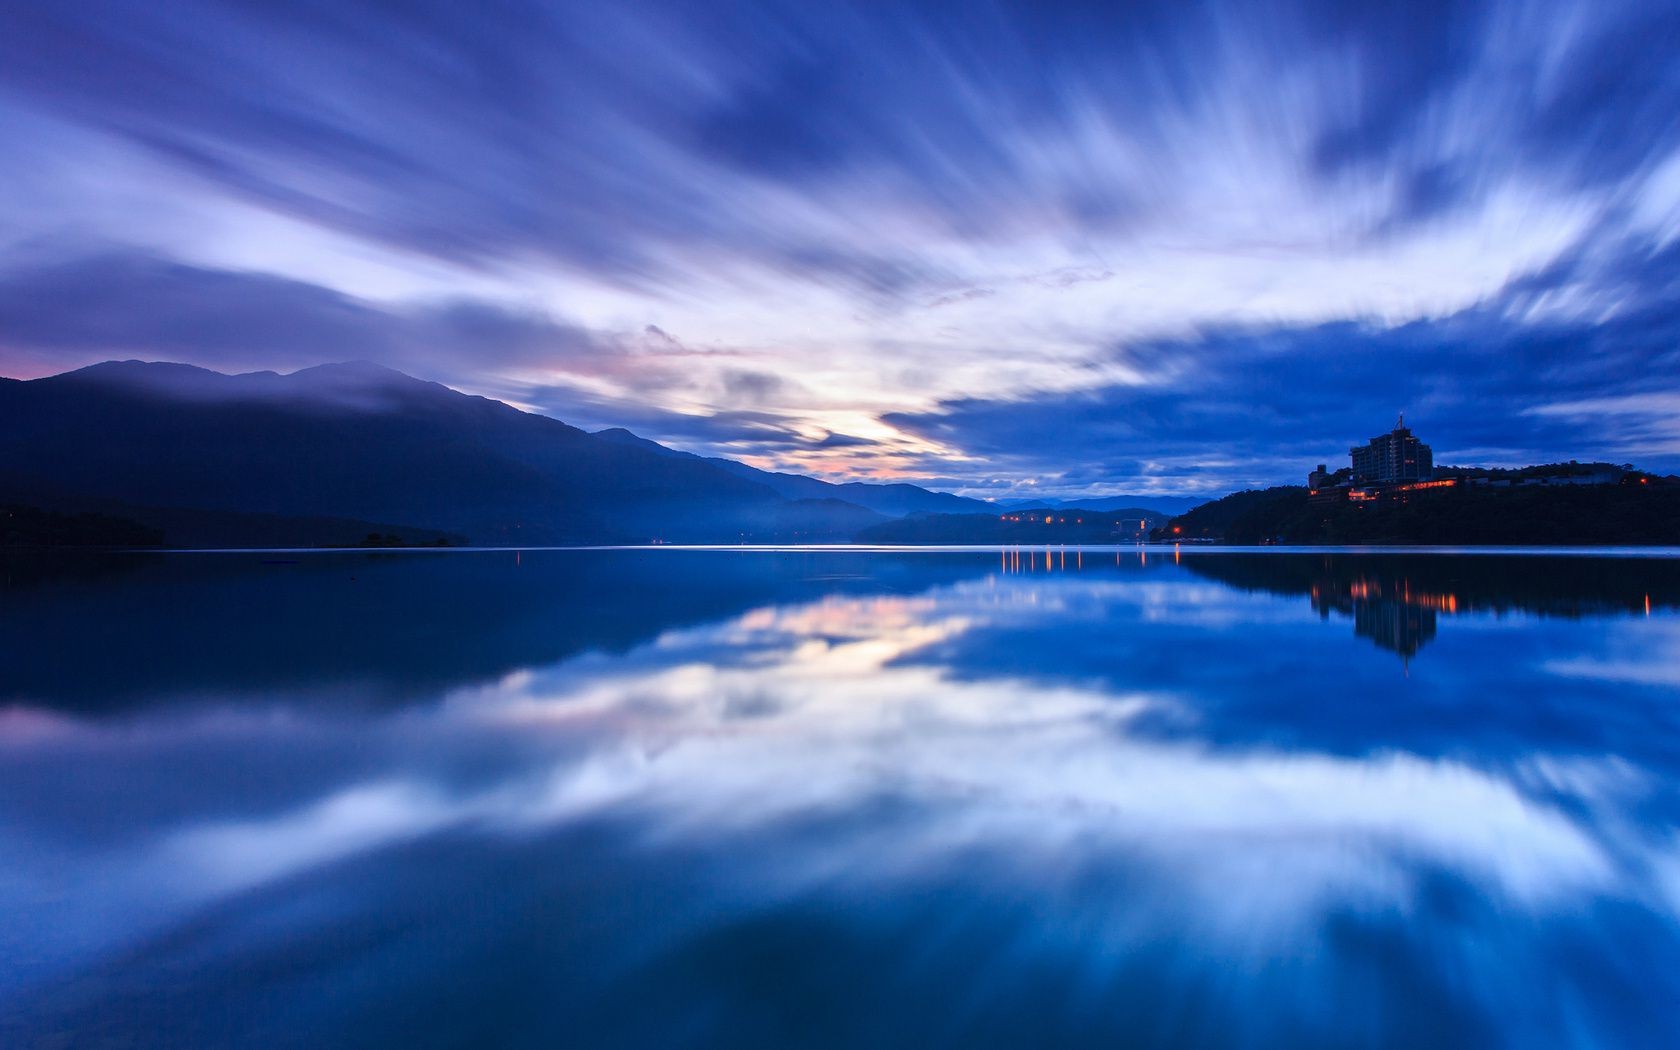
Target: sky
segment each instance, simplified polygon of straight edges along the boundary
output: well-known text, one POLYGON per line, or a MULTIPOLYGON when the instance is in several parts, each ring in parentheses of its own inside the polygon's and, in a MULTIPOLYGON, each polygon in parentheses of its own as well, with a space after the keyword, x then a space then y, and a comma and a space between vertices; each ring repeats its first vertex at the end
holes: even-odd
POLYGON ((0 0, 0 375, 29 379, 112 358, 183 361, 232 372, 367 359, 593 429, 620 425, 675 447, 838 479, 910 480, 977 496, 1203 494, 1300 480, 1405 415, 1442 464, 1514 465, 1577 458, 1680 471, 1680 20, 1678 2, 1316 3, 773 3, 137 2, 0 0))

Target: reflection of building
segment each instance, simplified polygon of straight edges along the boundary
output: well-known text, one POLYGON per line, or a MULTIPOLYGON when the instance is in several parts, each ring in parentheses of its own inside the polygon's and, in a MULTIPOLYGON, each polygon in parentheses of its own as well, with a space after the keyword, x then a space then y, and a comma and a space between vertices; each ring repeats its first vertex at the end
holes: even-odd
POLYGON ((1378 599, 1354 603, 1355 634, 1370 639, 1381 647, 1397 652, 1405 658, 1415 655, 1422 645, 1434 638, 1437 630, 1437 615, 1435 609, 1392 599, 1378 599))
POLYGON ((1343 618, 1355 621, 1357 637, 1395 653, 1413 655, 1433 642, 1437 626, 1450 632, 1451 617, 1470 614, 1581 617, 1644 616, 1680 609, 1680 559, 1598 559, 1534 554, 1456 558, 1424 553, 1386 554, 1353 553, 1283 554, 1189 552, 1188 547, 1182 566, 1194 574, 1249 593, 1261 593, 1310 599, 1312 610, 1327 621, 1343 618), (1408 616, 1397 617, 1392 605, 1409 607, 1408 616))
POLYGON ((1404 424, 1403 415, 1392 432, 1372 438, 1368 444, 1350 449, 1353 481, 1357 483, 1418 481, 1430 479, 1433 472, 1432 448, 1418 440, 1404 424))
POLYGON ((1365 638, 1408 659, 1436 636, 1438 612, 1456 613, 1460 604, 1454 594, 1414 591, 1407 579, 1383 581, 1365 575, 1348 582, 1326 579, 1314 583, 1311 591, 1313 607, 1327 618, 1332 610, 1353 616, 1356 636, 1365 638))

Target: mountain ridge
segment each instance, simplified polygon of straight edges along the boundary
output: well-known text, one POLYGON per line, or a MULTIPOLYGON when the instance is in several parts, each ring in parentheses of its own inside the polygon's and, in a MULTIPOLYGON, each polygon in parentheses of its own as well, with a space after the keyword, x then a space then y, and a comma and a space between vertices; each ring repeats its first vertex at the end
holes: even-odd
POLYGON ((788 499, 839 499, 892 517, 919 512, 971 513, 992 512, 996 507, 984 501, 926 489, 906 483, 832 482, 793 473, 768 471, 722 457, 704 457, 693 453, 672 449, 620 427, 593 432, 595 436, 622 443, 649 446, 665 454, 699 460, 768 486, 788 499))
POLYGON ((225 373, 168 363, 112 362, 0 387, 0 492, 47 503, 94 499, 144 506, 402 523, 488 542, 631 542, 665 538, 714 540, 755 530, 763 510, 781 500, 772 490, 722 471, 594 441, 579 427, 373 365, 322 366, 293 373, 225 373))
MULTIPOLYGON (((990 504, 904 484, 834 483, 675 450, 616 427, 593 435, 565 422, 368 362, 340 362, 296 370, 225 373, 192 365, 129 359, 103 362, 51 376, 0 383, 0 497, 69 510, 114 509, 155 521, 187 522, 194 541, 204 543, 226 526, 229 546, 253 532, 269 541, 290 522, 403 523, 404 533, 458 537, 487 544, 690 542, 769 540, 837 541, 896 515, 941 507, 992 509, 990 504)), ((323 529, 312 526, 308 540, 318 543, 323 529)))

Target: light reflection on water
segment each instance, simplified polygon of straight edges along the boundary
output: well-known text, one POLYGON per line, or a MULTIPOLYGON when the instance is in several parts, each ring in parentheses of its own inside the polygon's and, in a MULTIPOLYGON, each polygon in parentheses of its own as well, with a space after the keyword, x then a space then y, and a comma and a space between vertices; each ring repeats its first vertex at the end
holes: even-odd
POLYGON ((1679 560, 1105 551, 997 552, 543 552, 430 555, 202 555, 4 566, 0 610, 0 946, 8 1045, 97 1041, 215 1045, 1664 1045, 1680 1014, 1679 560))

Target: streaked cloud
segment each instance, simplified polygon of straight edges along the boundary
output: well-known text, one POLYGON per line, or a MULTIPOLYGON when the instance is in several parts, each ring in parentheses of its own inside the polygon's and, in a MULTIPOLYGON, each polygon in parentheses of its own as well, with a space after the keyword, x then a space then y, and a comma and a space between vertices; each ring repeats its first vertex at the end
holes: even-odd
POLYGON ((35 373, 112 356, 160 356, 244 369, 362 357, 587 422, 628 425, 689 447, 834 474, 939 477, 983 489, 1214 488, 1282 480, 1409 409, 1439 447, 1539 458, 1627 458, 1675 470, 1680 446, 1624 412, 1574 424, 1548 404, 1676 393, 1671 320, 1680 224, 1680 14, 1663 5, 1558 0, 1388 6, 1321 3, 881 6, 510 3, 491 10, 438 2, 379 9, 319 3, 237 7, 192 1, 165 6, 112 3, 12 7, 0 16, 0 113, 11 130, 0 181, 0 373, 35 373), (1084 438, 1029 423, 1062 405, 1084 438))

